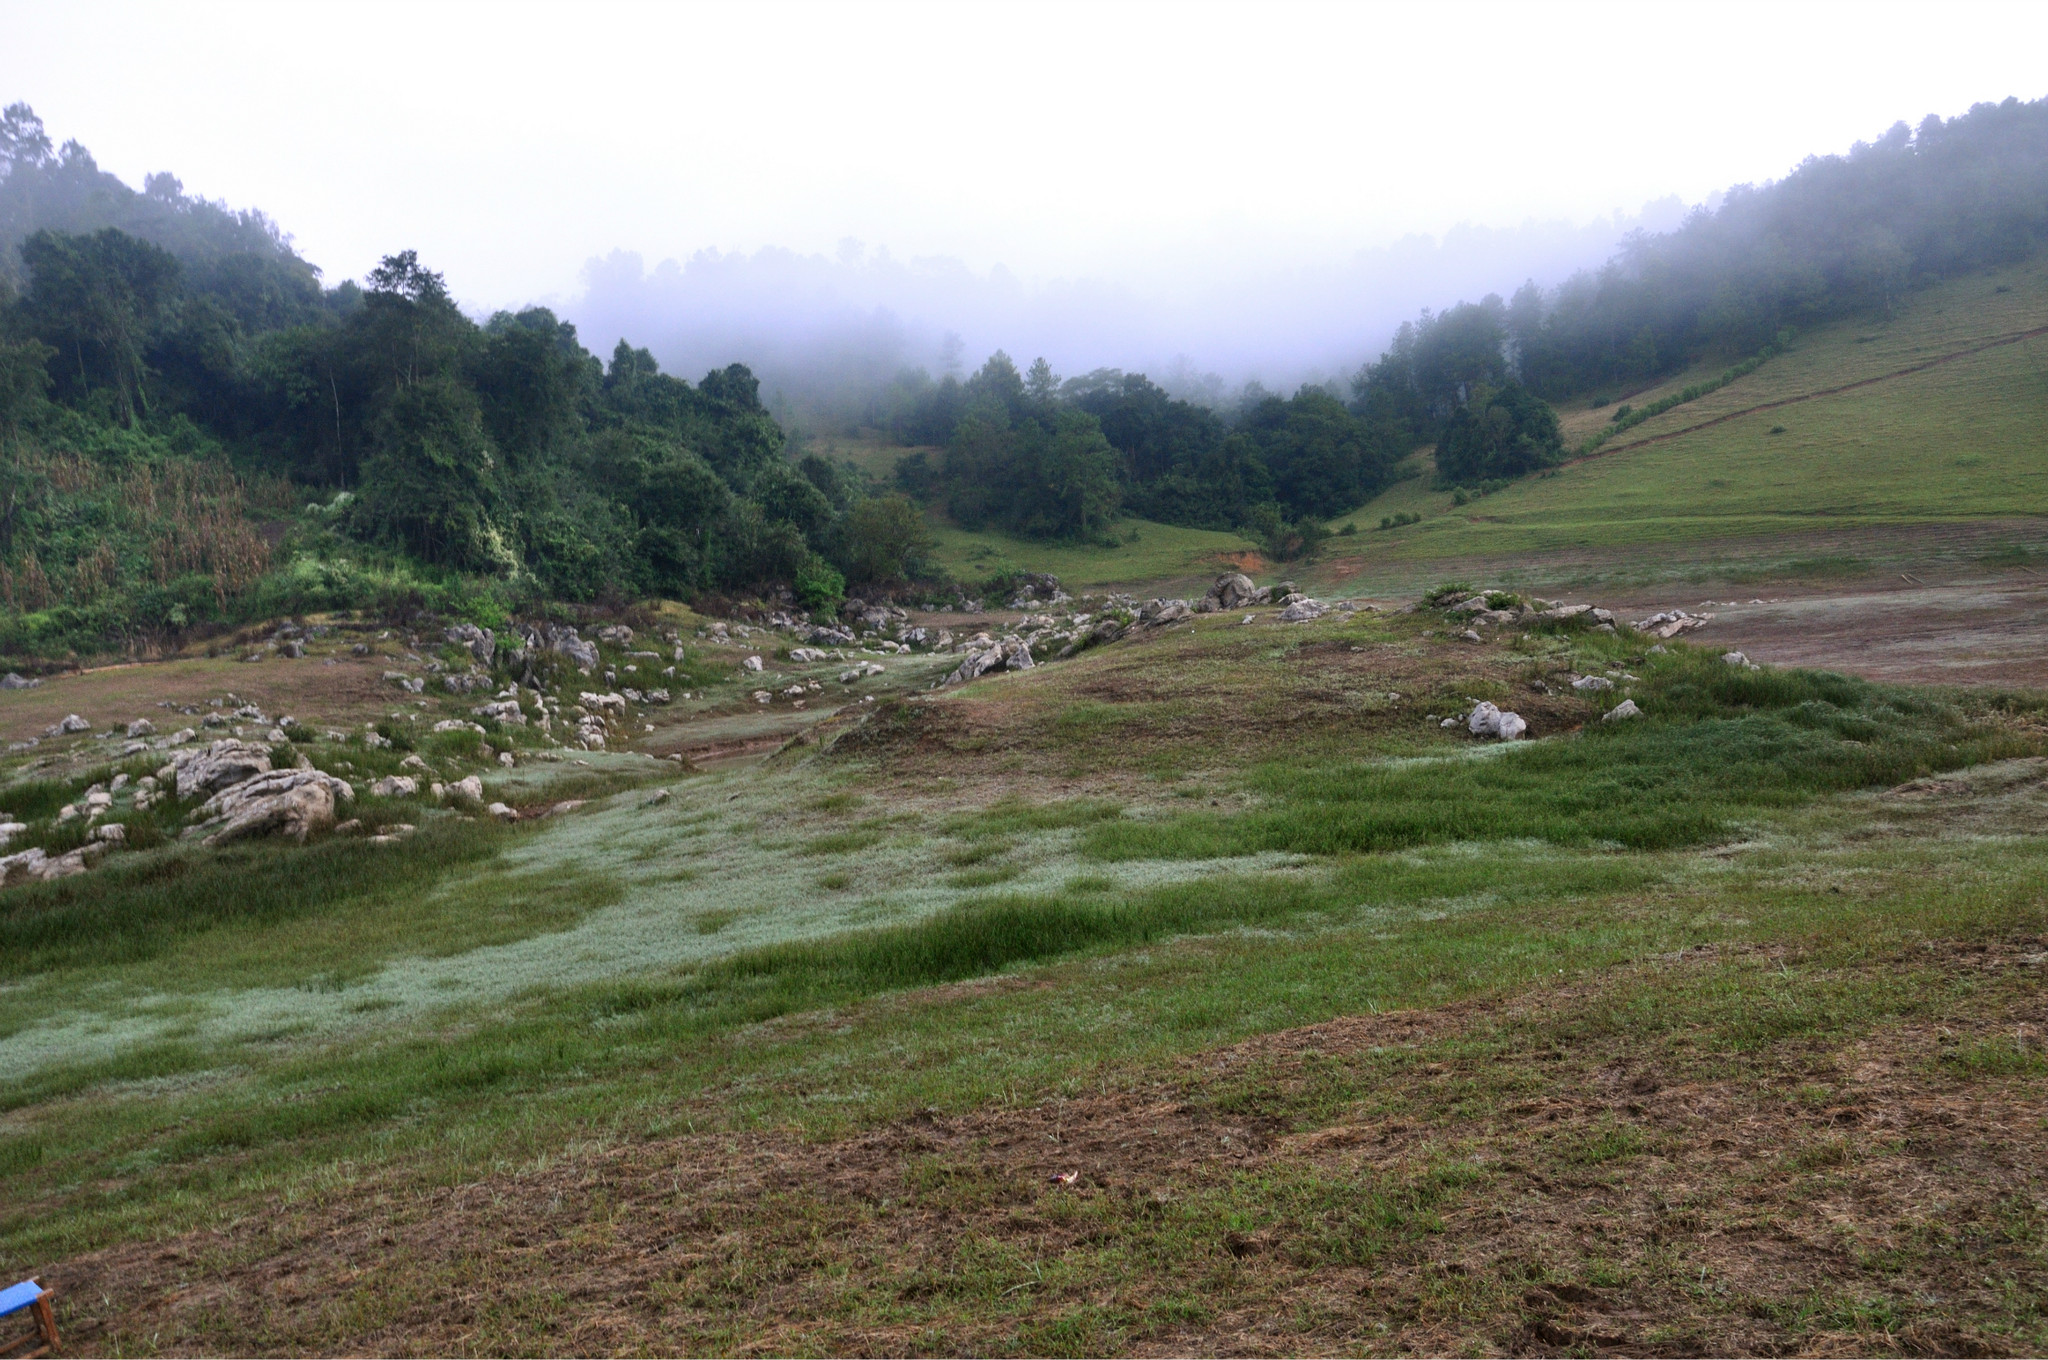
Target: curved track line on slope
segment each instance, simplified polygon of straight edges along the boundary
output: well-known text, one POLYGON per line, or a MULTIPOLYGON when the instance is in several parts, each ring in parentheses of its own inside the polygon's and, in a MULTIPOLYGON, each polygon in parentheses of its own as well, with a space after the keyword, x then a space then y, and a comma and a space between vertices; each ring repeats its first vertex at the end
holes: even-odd
POLYGON ((1690 426, 1602 449, 1581 457, 1570 459, 1559 466, 1568 466, 1666 441, 1748 415, 1842 393, 1924 371, 1952 361, 2048 334, 2048 325, 1996 339, 1979 345, 1945 354, 1924 362, 1861 380, 1773 401, 1714 417, 1690 426))

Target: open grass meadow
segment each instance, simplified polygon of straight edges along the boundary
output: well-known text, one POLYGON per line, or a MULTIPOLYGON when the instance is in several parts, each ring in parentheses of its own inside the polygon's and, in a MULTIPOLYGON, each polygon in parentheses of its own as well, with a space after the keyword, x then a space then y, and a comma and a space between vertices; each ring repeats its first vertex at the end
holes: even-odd
POLYGON ((966 531, 933 515, 939 562, 956 578, 972 582, 1011 568, 1054 573, 1068 589, 1140 588, 1153 591, 1204 590, 1217 574, 1260 561, 1258 546, 1245 535, 1162 524, 1134 518, 1122 519, 1112 530, 1116 542, 1087 544, 1030 540, 997 531, 966 531))
POLYGON ((0 897, 0 1259, 59 1282, 77 1346, 107 1352, 326 1350, 1111 1353, 1140 1350, 1812 1349, 2037 1351, 2047 1344, 2041 962, 2048 957, 2048 711, 2030 695, 1897 689, 1818 672, 1738 670, 1705 650, 1556 627, 1472 647, 1424 612, 1293 626, 1208 619, 955 691, 903 695, 765 763, 683 776, 564 770, 591 801, 571 814, 512 825, 430 820, 410 842, 205 855, 171 843, 89 876, 0 897), (1540 740, 1501 748, 1440 725, 1478 696, 1521 708, 1540 740), (1563 679, 1609 673, 1617 688, 1584 696, 1563 679), (1599 721, 1625 695, 1645 717, 1599 721))
MULTIPOLYGON (((2039 415, 2048 405, 2048 333, 2006 344, 1993 343, 2048 326, 2048 269, 2034 263, 1945 283, 1902 299, 1891 321, 1854 320, 1799 336, 1788 350, 1730 385, 1628 430, 1588 457, 1458 506, 1429 476, 1398 484, 1374 502, 1329 523, 1355 523, 1357 534, 1333 542, 1330 557, 1352 560, 1346 569, 1407 579, 1434 561, 1675 548, 1697 555, 1738 540, 1779 540, 1796 557, 1801 541, 1825 533, 1994 521, 2035 521, 2048 512, 2048 433, 2039 415), (1422 516, 1421 523, 1381 531, 1379 521, 1398 512, 1422 516)), ((1629 398, 1640 406, 1719 370, 1711 364, 1629 398)), ((1597 412, 1564 411, 1568 446, 1598 427, 1597 412)))

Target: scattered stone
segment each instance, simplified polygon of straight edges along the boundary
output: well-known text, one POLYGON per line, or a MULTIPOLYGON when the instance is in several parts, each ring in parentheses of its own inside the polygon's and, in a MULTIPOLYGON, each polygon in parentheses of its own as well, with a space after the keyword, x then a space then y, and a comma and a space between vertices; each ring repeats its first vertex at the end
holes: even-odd
POLYGON ((486 734, 486 730, 479 724, 469 721, 457 719, 446 719, 435 722, 431 731, 438 733, 461 731, 469 731, 481 736, 486 734))
POLYGON ((1611 690, 1614 684, 1609 678, 1598 676, 1582 676, 1572 681, 1571 685, 1574 690, 1584 692, 1594 692, 1611 690))
POLYGON ((473 774, 445 787, 445 795, 471 803, 481 803, 483 799, 483 790, 480 777, 473 774))
POLYGON ((148 718, 138 718, 127 724, 125 730, 125 735, 130 738, 146 737, 154 735, 156 730, 153 723, 148 718))
POLYGON ((502 751, 497 758, 499 763, 502 767, 511 768, 517 764, 514 755, 511 751, 502 751))
POLYGON ((14 690, 37 687, 41 684, 41 679, 26 679, 17 673, 9 671, 4 677, 0 677, 0 690, 14 690))
POLYGON ((669 801, 672 796, 671 790, 665 787, 654 790, 644 801, 643 805, 650 806, 655 805, 669 801))
POLYGON ((1638 707, 1633 699, 1624 699, 1621 703, 1610 710, 1602 717, 1602 722, 1630 719, 1641 715, 1642 710, 1638 707))
POLYGON ((92 724, 80 715, 74 713, 68 715, 59 722, 46 729, 43 735, 48 739, 63 735, 91 731, 92 724))
POLYGON ((1481 635, 1475 630, 1471 629, 1467 629, 1458 635, 1461 640, 1473 643, 1478 643, 1482 641, 1481 635))
POLYGON ((1328 606, 1312 598, 1297 595, 1290 597, 1292 601, 1284 607, 1278 617, 1279 621, 1289 623, 1311 621, 1319 618, 1328 612, 1328 606))
POLYGON ((488 815, 502 821, 515 821, 519 818, 517 812, 505 803, 499 802, 492 802, 486 809, 488 815))
POLYGON ((753 673, 760 673, 763 669, 763 662, 761 657, 757 655, 749 655, 742 660, 742 671, 753 673))
POLYGON ((126 837, 125 825, 120 823, 106 823, 95 828, 91 834, 92 840, 109 843, 120 844, 125 843, 126 837))
POLYGON ((372 795, 383 798, 408 797, 416 795, 418 791, 418 784, 416 780, 407 776, 394 775, 381 778, 372 783, 369 790, 372 795))
POLYGON ((480 717, 487 717, 502 724, 525 726, 529 722, 516 699, 504 699, 473 708, 471 713, 480 717))

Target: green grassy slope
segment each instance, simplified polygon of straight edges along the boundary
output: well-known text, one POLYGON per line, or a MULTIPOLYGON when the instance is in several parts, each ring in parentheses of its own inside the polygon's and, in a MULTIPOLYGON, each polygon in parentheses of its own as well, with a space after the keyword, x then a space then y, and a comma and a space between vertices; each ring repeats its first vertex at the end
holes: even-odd
POLYGON ((1117 524, 1118 546, 1034 541, 992 531, 970 532, 933 518, 941 562, 955 577, 972 582, 1007 566, 1055 573, 1068 588, 1134 585, 1210 577, 1231 567, 1228 560, 1258 551, 1248 538, 1238 534, 1187 528, 1128 518, 1117 524))
MULTIPOLYGON (((1631 430, 1593 456, 1460 507, 1425 480, 1407 482, 1332 524, 1357 521, 1361 533, 1341 543, 1339 553, 1390 562, 1514 554, 1587 547, 1637 548, 1843 527, 1872 527, 2042 515, 2048 505, 2048 334, 2001 345, 1994 342, 2048 325, 2048 264, 2036 263, 1955 281, 1904 300, 1891 321, 1856 320, 1812 332, 1752 375, 1631 430), (1424 523, 1399 530, 1373 531, 1381 517, 1398 511, 1423 514, 1424 523)), ((1699 375, 1689 373, 1634 397, 1639 406, 1699 375)))

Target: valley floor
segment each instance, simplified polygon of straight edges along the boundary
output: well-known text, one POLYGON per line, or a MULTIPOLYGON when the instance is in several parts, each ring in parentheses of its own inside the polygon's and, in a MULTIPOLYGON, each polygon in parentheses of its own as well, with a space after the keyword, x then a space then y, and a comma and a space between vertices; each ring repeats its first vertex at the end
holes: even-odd
MULTIPOLYGON (((1498 627, 1474 645, 1446 615, 1394 607, 1283 625, 1272 609, 1200 617, 1033 669, 932 692, 950 659, 906 656, 813 709, 753 703, 743 653, 800 678, 769 637, 692 645, 693 698, 650 714, 633 750, 547 762, 527 748, 486 786, 521 809, 582 789, 576 811, 499 826, 444 818, 381 853, 345 841, 231 857, 233 892, 262 910, 162 919, 161 882, 205 883, 209 860, 171 846, 106 869, 105 939, 53 934, 64 884, 8 890, 0 921, 43 952, 0 980, 0 1262, 57 1286, 71 1346, 106 1353, 1994 1353, 2048 1347, 2048 896, 2048 704, 2039 693, 2038 577, 1979 563, 1946 579, 1756 578, 1675 646, 1570 627, 1498 627), (1481 697, 1522 712, 1537 741, 1490 746, 1441 724, 1481 697), (1796 662, 1946 686, 1906 690, 1790 669, 1796 662), (1749 672, 1718 659, 1732 647, 1784 666, 1749 672), (1648 719, 1598 721, 1625 694, 1648 719)), ((184 661, 91 673, 0 696, 0 725, 229 684, 358 724, 394 701, 342 652, 295 662, 184 661)), ((1702 605, 1668 580, 1586 593, 1618 609, 1702 605)))

